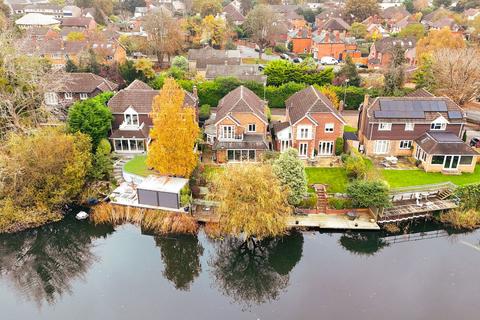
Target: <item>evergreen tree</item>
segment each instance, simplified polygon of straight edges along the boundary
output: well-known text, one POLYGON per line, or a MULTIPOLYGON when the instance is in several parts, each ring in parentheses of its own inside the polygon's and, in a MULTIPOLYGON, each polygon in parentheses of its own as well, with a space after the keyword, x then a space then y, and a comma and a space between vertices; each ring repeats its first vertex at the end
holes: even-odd
POLYGON ((292 205, 298 205, 302 200, 307 191, 307 183, 305 171, 303 163, 298 157, 298 152, 295 148, 290 148, 283 153, 282 153, 278 159, 274 161, 273 168, 274 172, 277 176, 282 184, 289 188, 288 202, 292 205))
POLYGON ((93 157, 93 162, 91 171, 90 176, 95 180, 108 180, 111 178, 113 170, 113 165, 112 160, 110 155, 111 151, 111 146, 109 142, 105 137, 99 143, 96 151, 93 157))
POLYGON ((396 95, 400 94, 405 80, 405 74, 403 65, 405 61, 405 50, 398 45, 393 47, 391 52, 392 58, 389 68, 385 74, 384 85, 384 95, 396 95))
POLYGON ((344 77, 344 78, 349 80, 348 83, 351 86, 355 86, 359 87, 361 82, 361 79, 358 73, 358 72, 357 68, 352 59, 351 56, 347 56, 345 63, 342 67, 338 74, 339 75, 344 77))
POLYGON ((79 71, 77 65, 69 58, 68 58, 65 65, 65 71, 69 73, 74 73, 79 71))

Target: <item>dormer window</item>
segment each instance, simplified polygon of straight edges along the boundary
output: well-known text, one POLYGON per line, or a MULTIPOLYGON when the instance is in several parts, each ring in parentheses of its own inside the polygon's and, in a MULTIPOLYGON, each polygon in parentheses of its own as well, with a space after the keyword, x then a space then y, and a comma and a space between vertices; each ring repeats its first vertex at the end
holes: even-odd
POLYGON ((139 120, 138 113, 132 108, 130 107, 125 111, 124 116, 124 121, 125 125, 130 126, 139 126, 139 120))
POLYGON ((73 94, 70 92, 65 92, 65 95, 64 96, 66 100, 72 100, 73 98, 73 94))
POLYGON ((80 100, 84 100, 88 99, 88 94, 86 93, 80 93, 80 100))
POLYGON ((432 123, 431 124, 431 130, 444 130, 446 129, 446 125, 448 124, 439 122, 434 122, 432 123))
POLYGON ((254 123, 252 124, 248 124, 248 132, 256 132, 256 124, 254 123))
POLYGON ((392 125, 391 123, 381 122, 383 123, 379 123, 378 128, 379 131, 391 131, 392 125))
POLYGON ((415 124, 413 123, 406 123, 405 126, 405 131, 414 131, 415 124))

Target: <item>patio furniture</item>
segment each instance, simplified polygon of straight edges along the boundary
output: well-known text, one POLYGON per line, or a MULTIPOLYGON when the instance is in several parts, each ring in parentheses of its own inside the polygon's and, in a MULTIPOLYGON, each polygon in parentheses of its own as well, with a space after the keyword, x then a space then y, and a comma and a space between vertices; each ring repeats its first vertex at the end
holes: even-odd
POLYGON ((398 162, 398 158, 393 156, 388 156, 390 157, 385 157, 385 160, 392 164, 396 165, 398 162))
POLYGON ((358 213, 357 215, 356 211, 349 211, 345 214, 347 215, 348 219, 353 221, 354 220, 358 217, 358 213))

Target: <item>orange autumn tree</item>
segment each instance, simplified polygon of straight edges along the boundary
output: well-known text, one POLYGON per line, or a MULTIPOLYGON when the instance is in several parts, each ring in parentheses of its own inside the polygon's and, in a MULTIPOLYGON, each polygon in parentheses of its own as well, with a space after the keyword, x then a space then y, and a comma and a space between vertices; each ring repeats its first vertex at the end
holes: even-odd
POLYGON ((196 121, 195 109, 190 106, 183 106, 184 102, 185 94, 182 88, 172 79, 168 77, 159 93, 154 99, 150 116, 152 119, 153 127, 150 133, 152 140, 147 157, 147 165, 156 170, 163 175, 189 177, 197 164, 197 154, 194 148, 195 142, 199 133, 199 128, 196 121))

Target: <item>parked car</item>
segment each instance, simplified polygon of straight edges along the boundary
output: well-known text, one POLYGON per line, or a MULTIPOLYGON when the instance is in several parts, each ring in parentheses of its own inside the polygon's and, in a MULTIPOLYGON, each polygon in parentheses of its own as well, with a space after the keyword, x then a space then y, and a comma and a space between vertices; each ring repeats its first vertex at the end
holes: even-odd
POLYGON ((470 140, 470 146, 476 148, 480 148, 480 137, 475 137, 470 140))
POLYGON ((303 59, 299 57, 296 57, 291 60, 295 63, 300 63, 304 60, 303 59))
POLYGON ((325 56, 321 58, 320 63, 323 65, 337 65, 339 61, 334 58, 329 56, 325 56))
POLYGON ((263 71, 264 69, 264 65, 258 65, 258 69, 259 71, 263 71))
POLYGON ((359 63, 356 63, 355 66, 359 69, 368 69, 368 65, 359 63))
POLYGON ((290 58, 287 54, 283 53, 281 55, 280 53, 280 58, 284 60, 289 60, 290 58))

